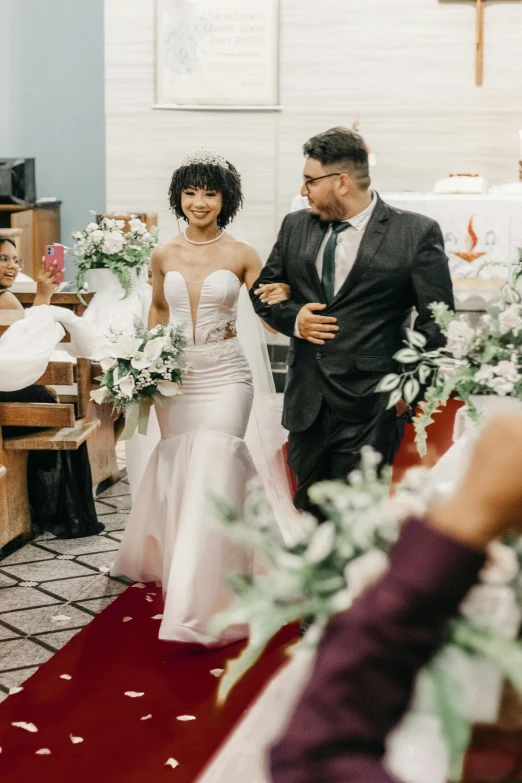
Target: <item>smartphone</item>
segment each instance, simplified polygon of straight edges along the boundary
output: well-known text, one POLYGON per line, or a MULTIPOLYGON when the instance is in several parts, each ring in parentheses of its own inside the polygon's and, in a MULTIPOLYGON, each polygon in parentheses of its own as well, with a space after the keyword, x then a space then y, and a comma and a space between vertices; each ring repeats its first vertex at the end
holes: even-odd
POLYGON ((57 244, 45 246, 45 261, 44 265, 46 270, 49 270, 53 263, 56 262, 53 271, 54 274, 61 273, 57 280, 57 284, 63 282, 64 276, 64 262, 65 250, 64 246, 57 244))

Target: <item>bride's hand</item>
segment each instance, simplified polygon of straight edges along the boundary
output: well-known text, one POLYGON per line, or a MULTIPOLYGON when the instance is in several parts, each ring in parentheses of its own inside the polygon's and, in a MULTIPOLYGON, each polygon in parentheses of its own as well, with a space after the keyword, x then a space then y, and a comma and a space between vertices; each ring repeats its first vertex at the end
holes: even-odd
POLYGON ((291 290, 289 284, 279 283, 272 283, 270 284, 261 284, 254 292, 259 297, 262 302, 271 305, 286 301, 291 297, 291 290))

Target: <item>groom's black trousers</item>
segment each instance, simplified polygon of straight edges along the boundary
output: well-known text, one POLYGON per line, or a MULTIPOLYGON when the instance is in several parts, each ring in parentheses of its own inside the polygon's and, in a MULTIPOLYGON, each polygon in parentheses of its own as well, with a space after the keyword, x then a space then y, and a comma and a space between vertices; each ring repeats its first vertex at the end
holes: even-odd
POLYGON ((408 413, 398 418, 394 408, 380 411, 375 417, 362 422, 350 423, 343 420, 329 408, 324 400, 318 415, 309 428, 301 432, 290 432, 289 437, 288 463, 294 474, 297 482, 297 490, 294 496, 294 504, 298 509, 318 514, 318 509, 309 502, 308 490, 311 485, 319 481, 336 479, 345 480, 350 472, 360 466, 360 449, 367 444, 383 455, 383 464, 391 465, 400 445, 405 422, 409 420, 408 413))

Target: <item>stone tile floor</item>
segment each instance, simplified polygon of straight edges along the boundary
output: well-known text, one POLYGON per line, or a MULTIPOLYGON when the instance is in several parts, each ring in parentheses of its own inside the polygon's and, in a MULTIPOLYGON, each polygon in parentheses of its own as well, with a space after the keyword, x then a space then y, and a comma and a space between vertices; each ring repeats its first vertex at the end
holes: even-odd
MULTIPOLYGON (((129 584, 123 579, 110 579, 107 573, 120 542, 130 508, 130 495, 127 480, 123 479, 97 497, 97 510, 100 521, 106 526, 104 532, 97 536, 69 540, 57 539, 50 534, 44 534, 0 561, 0 702, 9 696, 9 689, 20 685, 79 631, 126 589, 129 584)), ((123 450, 118 448, 119 467, 124 468, 123 450)))

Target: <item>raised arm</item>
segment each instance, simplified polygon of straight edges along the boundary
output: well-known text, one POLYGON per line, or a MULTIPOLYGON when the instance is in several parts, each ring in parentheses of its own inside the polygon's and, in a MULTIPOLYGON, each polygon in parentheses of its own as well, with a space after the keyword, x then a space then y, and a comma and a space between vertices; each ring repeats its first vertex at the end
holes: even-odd
POLYGON ((416 302, 415 306, 418 314, 413 327, 427 338, 427 349, 431 350, 443 346, 445 342, 444 337, 435 323, 429 305, 434 302, 445 302, 451 310, 455 309, 452 284, 448 266, 448 261, 444 248, 444 242, 441 230, 438 224, 433 221, 428 228, 418 246, 412 269, 412 281, 416 302))
POLYGON ((164 262, 164 251, 161 247, 157 247, 153 252, 151 259, 153 293, 152 294, 152 301, 149 313, 148 324, 150 330, 159 324, 168 324, 169 320, 169 307, 165 297, 164 290, 165 273, 164 262))

